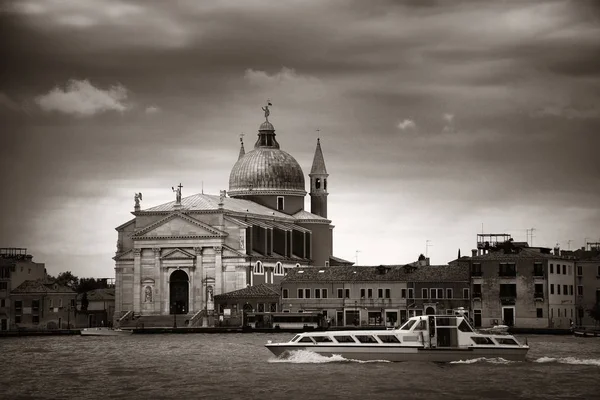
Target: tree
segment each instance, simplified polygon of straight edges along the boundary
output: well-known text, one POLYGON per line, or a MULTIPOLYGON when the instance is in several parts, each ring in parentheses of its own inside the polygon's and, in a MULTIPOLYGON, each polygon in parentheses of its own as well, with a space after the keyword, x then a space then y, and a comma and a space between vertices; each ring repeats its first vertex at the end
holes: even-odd
POLYGON ((596 303, 592 308, 587 310, 588 313, 590 317, 592 317, 595 321, 595 326, 597 326, 600 322, 600 303, 596 303))
POLYGON ((71 273, 71 271, 64 271, 66 272, 62 272, 56 277, 55 281, 59 284, 64 285, 71 288, 71 289, 76 290, 78 286, 79 282, 79 278, 71 273))
POLYGON ((86 292, 84 292, 81 299, 81 311, 87 311, 87 310, 89 303, 86 292))
POLYGON ((108 288, 106 279, 85 278, 81 278, 76 291, 79 293, 84 293, 95 289, 108 288))

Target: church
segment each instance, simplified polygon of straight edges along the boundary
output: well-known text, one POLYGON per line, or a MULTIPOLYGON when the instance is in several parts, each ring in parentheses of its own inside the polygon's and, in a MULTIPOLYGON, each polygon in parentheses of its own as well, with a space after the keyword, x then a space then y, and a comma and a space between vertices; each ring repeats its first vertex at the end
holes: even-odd
POLYGON ((162 316, 176 314, 185 314, 193 318, 201 314, 214 312, 214 296, 265 283, 279 283, 288 269, 304 266, 351 265, 351 263, 333 256, 333 226, 327 216, 328 176, 320 143, 318 138, 309 178, 310 184, 311 212, 303 210, 306 193, 304 172, 294 157, 280 149, 273 126, 269 120, 269 107, 265 106, 265 120, 259 127, 257 140, 253 150, 246 152, 242 140, 238 158, 231 170, 228 191, 222 191, 219 195, 199 194, 183 197, 181 184, 174 189, 175 201, 144 209, 140 207, 141 193, 135 194, 134 218, 116 228, 118 233, 117 250, 115 257, 115 322, 129 315, 162 316))

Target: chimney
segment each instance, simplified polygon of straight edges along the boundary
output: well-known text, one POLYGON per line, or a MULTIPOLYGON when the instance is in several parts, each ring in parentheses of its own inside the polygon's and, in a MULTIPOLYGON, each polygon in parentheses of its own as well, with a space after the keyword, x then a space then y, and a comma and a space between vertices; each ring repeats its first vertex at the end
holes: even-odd
POLYGON ((553 250, 554 250, 554 255, 556 256, 560 256, 560 249, 557 245, 553 250))
POLYGON ((476 249, 472 249, 472 257, 478 256, 477 255, 478 250, 476 249))

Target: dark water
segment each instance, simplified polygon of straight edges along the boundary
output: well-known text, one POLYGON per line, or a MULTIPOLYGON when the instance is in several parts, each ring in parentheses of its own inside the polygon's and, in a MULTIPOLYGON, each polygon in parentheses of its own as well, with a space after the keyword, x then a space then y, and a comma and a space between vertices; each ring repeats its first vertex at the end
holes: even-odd
POLYGON ((174 398, 191 399, 441 399, 591 399, 600 397, 600 339, 563 336, 528 336, 531 347, 527 362, 506 362, 500 359, 448 364, 416 363, 357 362, 336 357, 326 358, 310 353, 300 353, 287 360, 276 360, 263 345, 267 340, 282 341, 291 338, 291 334, 172 334, 168 335, 133 335, 125 337, 36 337, 0 339, 0 399, 90 399, 107 398, 152 399, 174 398))

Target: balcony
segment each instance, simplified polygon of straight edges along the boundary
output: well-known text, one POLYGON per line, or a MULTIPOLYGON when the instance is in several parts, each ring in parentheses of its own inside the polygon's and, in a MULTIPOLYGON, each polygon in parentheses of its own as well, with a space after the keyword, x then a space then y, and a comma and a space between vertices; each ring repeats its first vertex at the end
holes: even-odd
POLYGON ((534 301, 544 301, 544 297, 543 293, 535 293, 534 296, 534 301))
POLYGON ((473 300, 481 300, 482 295, 481 292, 474 292, 472 296, 473 300))
POLYGON ((500 296, 500 300, 502 305, 515 305, 516 301, 516 296, 500 296))

